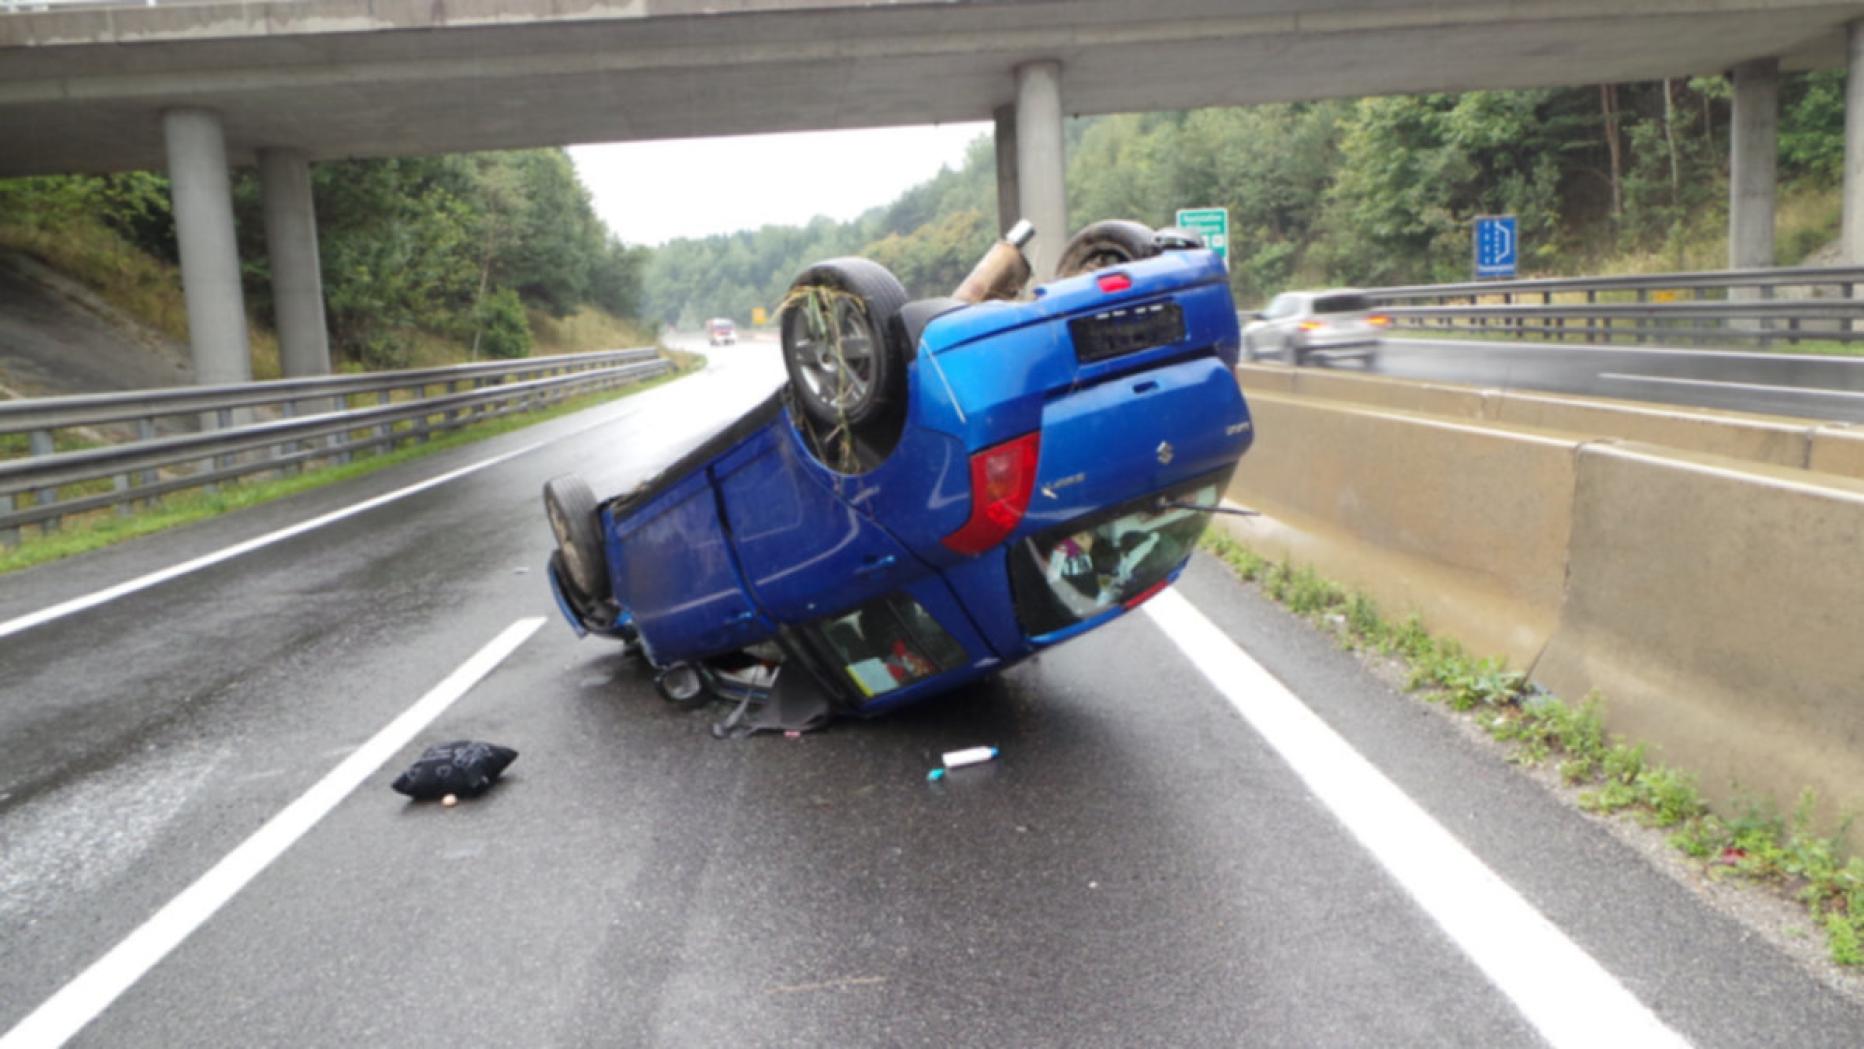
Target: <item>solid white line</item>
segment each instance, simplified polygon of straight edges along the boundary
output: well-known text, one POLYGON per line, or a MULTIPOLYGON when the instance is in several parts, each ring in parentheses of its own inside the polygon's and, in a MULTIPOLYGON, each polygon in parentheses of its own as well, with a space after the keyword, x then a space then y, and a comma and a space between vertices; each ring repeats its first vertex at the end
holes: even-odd
POLYGON ((1607 372, 1599 374, 1599 378, 1638 383, 1661 384, 1696 387, 1722 388, 1736 390, 1785 393, 1809 396, 1835 397, 1849 399, 1864 399, 1864 392, 1738 382, 1637 375, 1624 373, 1607 372))
POLYGON ((1658 1049, 1688 1045, 1602 967, 1542 915, 1176 591, 1166 591, 1144 606, 1163 631, 1361 844, 1555 1049, 1631 1046, 1658 1049))
POLYGON ((545 620, 530 616, 513 623, 237 847, 128 936, 0 1038, 0 1049, 52 1049, 67 1041, 102 1012, 389 759, 523 643, 545 620))

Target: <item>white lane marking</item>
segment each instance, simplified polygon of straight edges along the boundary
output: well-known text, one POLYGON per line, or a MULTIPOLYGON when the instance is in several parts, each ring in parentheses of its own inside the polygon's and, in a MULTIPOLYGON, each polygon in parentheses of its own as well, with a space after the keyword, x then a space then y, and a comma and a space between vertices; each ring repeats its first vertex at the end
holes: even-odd
POLYGON ((1602 1046, 1685 1047, 1689 1044, 1490 869, 1176 591, 1166 591, 1144 606, 1163 631, 1361 844, 1556 1049, 1594 1049, 1602 1046))
POLYGON ((517 457, 543 446, 546 442, 535 442, 506 453, 463 467, 314 518, 261 535, 196 558, 0 623, 1 639, 122 597, 373 509, 517 457))
POLYGON ((63 1044, 94 1019, 325 816, 369 776, 510 655, 544 623, 543 616, 517 620, 362 745, 92 965, 0 1037, 0 1049, 52 1049, 63 1044))
POLYGON ((436 476, 335 511, 249 539, 193 559, 5 621, 0 622, 0 639, 89 609, 373 509, 510 460, 540 448, 631 417, 642 409, 637 405, 611 417, 436 476))
POLYGON ((1625 373, 1606 372, 1597 374, 1599 378, 1635 383, 1662 384, 1695 387, 1723 388, 1733 390, 1784 393, 1820 397, 1833 397, 1845 399, 1864 399, 1864 392, 1826 389, 1809 387, 1760 384, 1730 381, 1707 380, 1638 375, 1625 373))

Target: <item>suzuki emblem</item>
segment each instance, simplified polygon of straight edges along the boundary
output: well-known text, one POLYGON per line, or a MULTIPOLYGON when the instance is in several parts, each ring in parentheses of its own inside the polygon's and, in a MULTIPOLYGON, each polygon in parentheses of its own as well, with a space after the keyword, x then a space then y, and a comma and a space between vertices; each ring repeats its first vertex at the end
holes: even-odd
POLYGON ((1167 465, 1171 463, 1174 456, 1174 450, 1172 445, 1167 441, 1161 441, 1156 450, 1157 461, 1162 465, 1167 465))

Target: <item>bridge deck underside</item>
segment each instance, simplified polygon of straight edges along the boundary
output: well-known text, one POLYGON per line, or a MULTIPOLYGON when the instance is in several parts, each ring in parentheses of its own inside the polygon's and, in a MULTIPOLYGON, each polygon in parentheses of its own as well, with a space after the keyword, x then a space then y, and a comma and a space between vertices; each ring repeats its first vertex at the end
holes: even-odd
POLYGON ((231 160, 248 163, 257 148, 286 144, 321 159, 763 132, 980 120, 1014 97, 1014 66, 1033 59, 1060 59, 1066 111, 1087 114, 1411 92, 1603 82, 1716 72, 1756 55, 1782 55, 1790 66, 1838 64, 1845 21, 1864 15, 1864 4, 1736 5, 1699 0, 1613 5, 1584 0, 1538 5, 1387 3, 1351 0, 1280 14, 1268 3, 1163 0, 1145 5, 1099 3, 908 4, 694 16, 659 15, 569 18, 542 13, 537 23, 412 28, 261 27, 246 35, 220 23, 198 33, 131 33, 129 12, 118 13, 105 43, 59 42, 57 13, 0 19, 0 176, 160 167, 163 154, 159 112, 168 106, 206 106, 222 112, 231 160))

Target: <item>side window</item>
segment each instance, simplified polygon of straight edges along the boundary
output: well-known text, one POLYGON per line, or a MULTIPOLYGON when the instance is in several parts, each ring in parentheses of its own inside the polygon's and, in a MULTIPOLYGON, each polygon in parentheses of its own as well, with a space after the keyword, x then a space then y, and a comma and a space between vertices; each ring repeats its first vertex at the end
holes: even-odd
POLYGON ((1267 319, 1279 319, 1290 315, 1294 312, 1295 300, 1291 295, 1283 294, 1275 298, 1271 303, 1265 315, 1267 319))
POLYGON ((896 593, 819 622, 818 628, 843 669, 864 695, 872 697, 962 665, 967 659, 963 648, 918 602, 905 595, 896 593))

